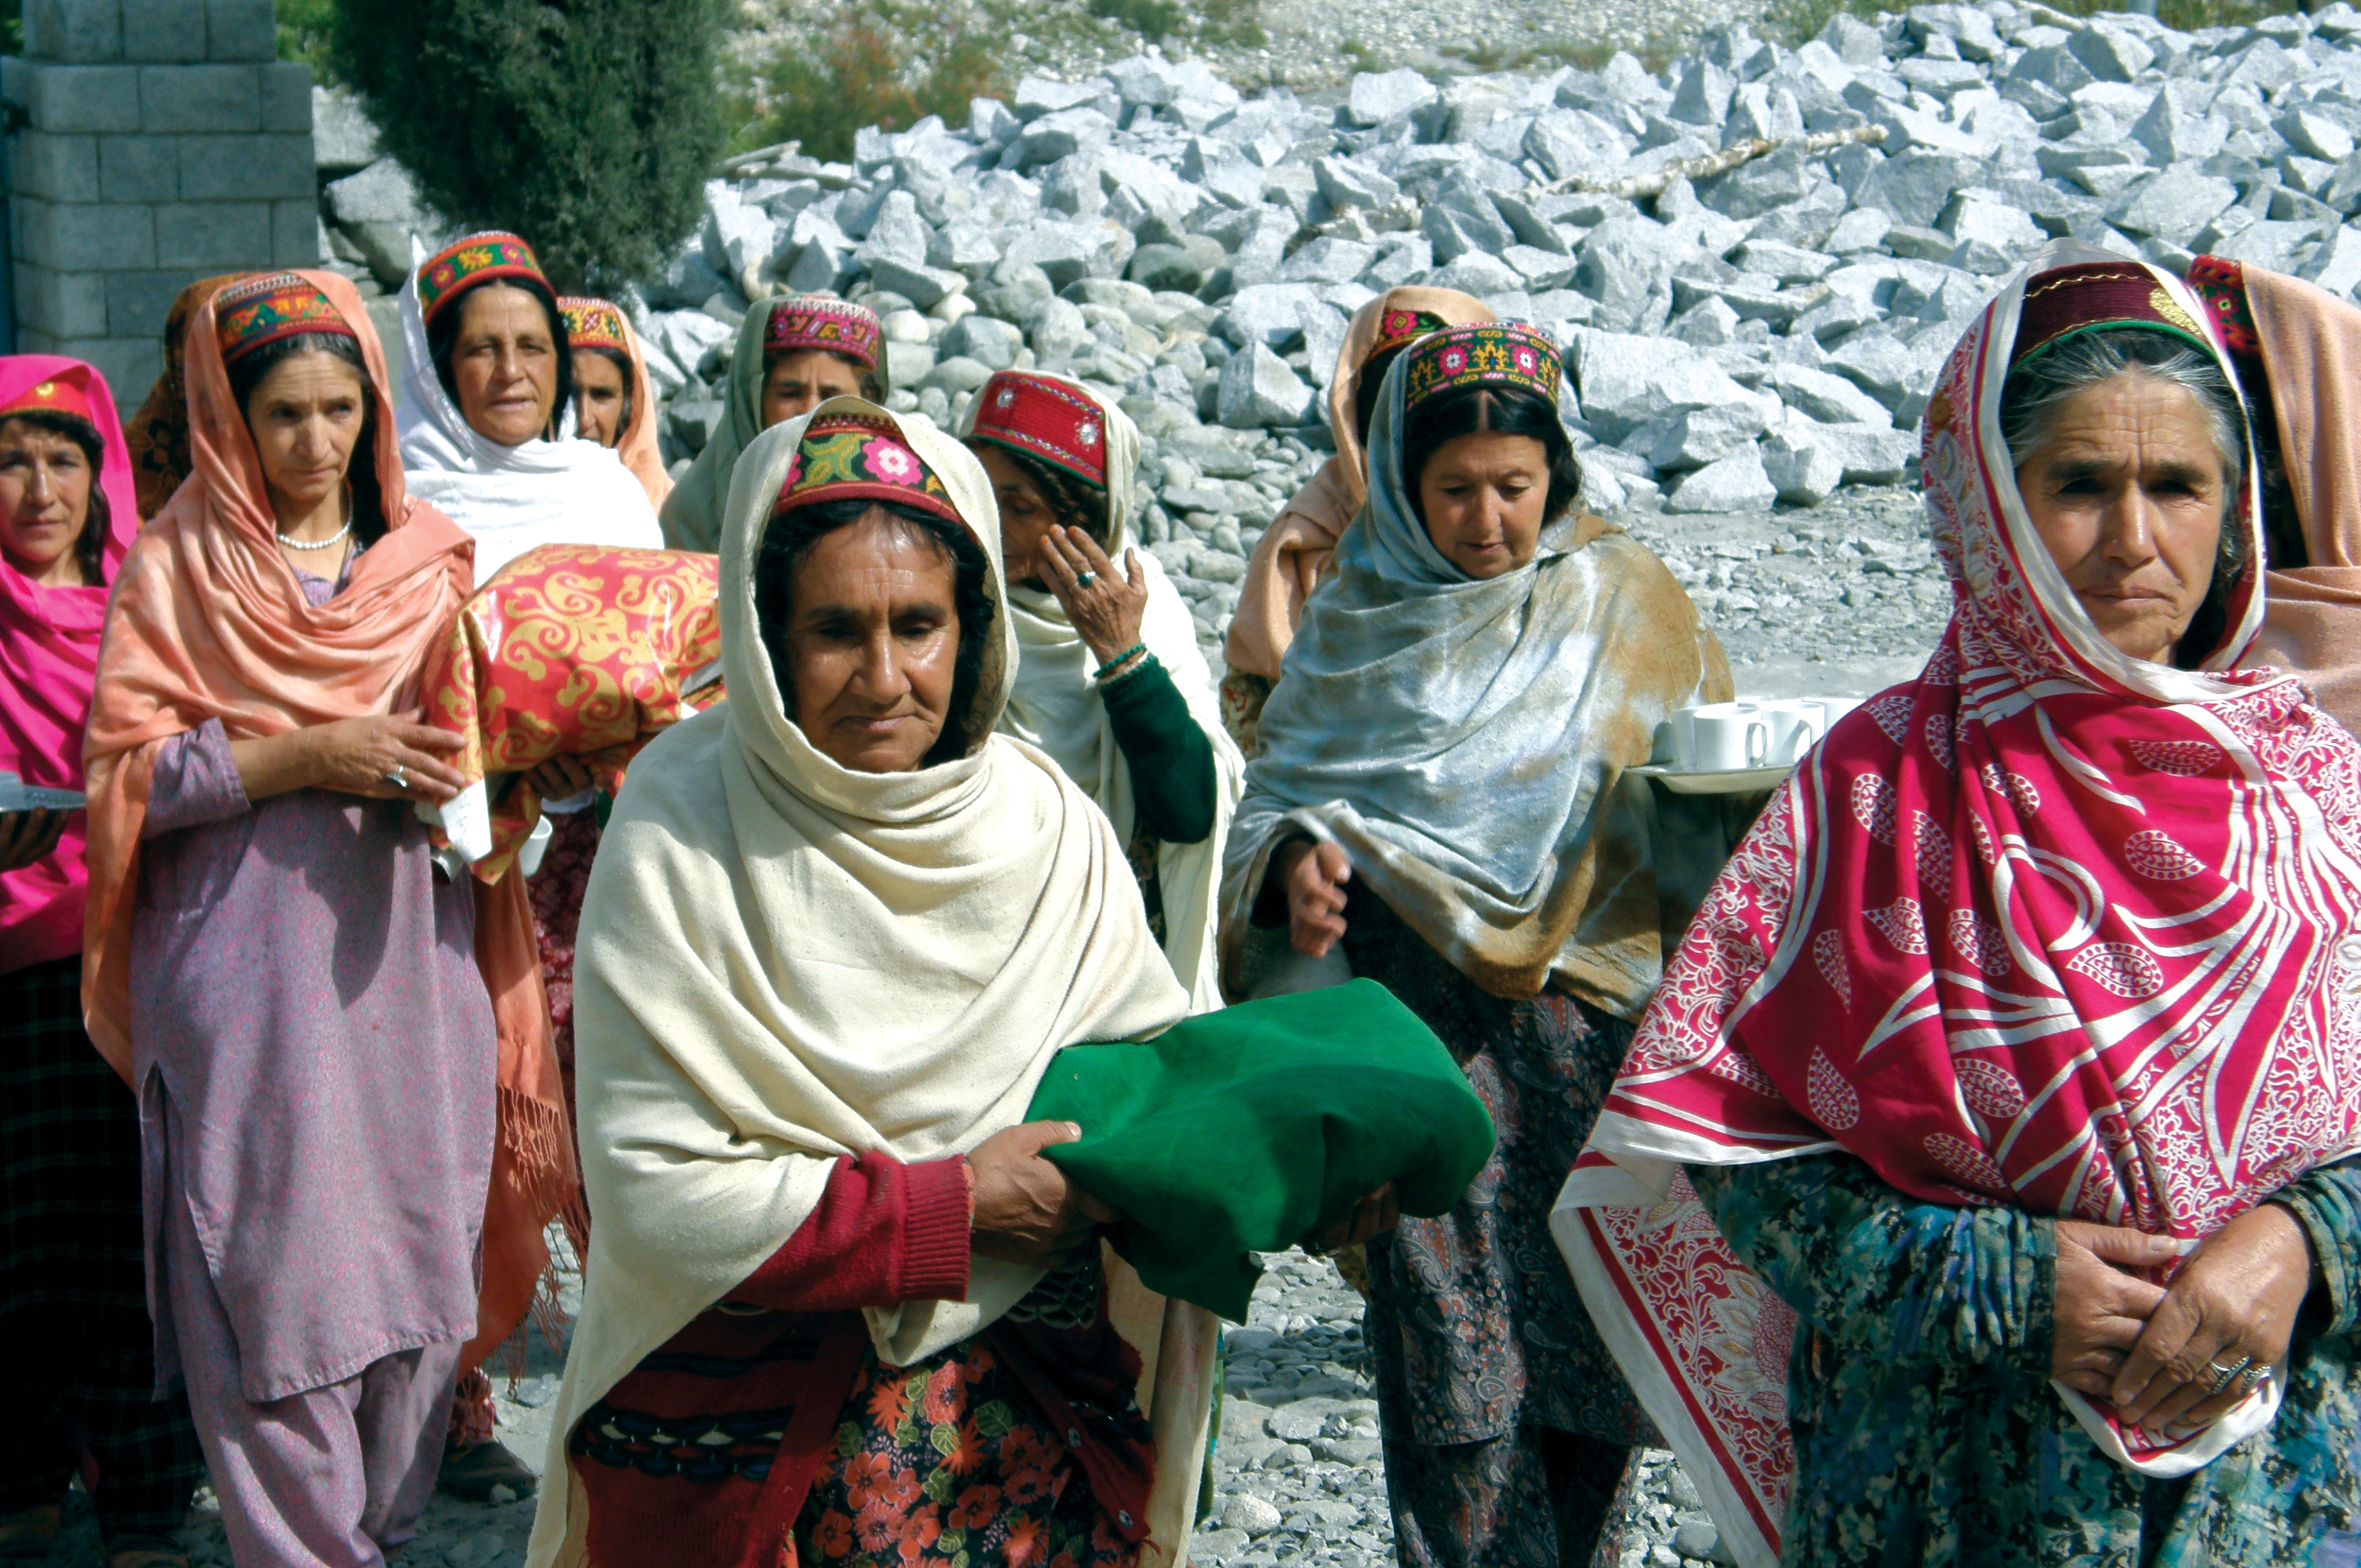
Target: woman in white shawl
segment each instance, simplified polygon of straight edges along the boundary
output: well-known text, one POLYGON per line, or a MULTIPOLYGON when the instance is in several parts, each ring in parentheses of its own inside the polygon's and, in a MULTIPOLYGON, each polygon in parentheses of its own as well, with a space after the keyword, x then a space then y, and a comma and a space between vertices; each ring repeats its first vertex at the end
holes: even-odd
POLYGON ((603 1568, 782 1561, 802 1562, 1043 1563, 1067 1553, 1079 1568, 1175 1568, 1184 1550, 1211 1395, 1211 1318, 1177 1305, 1126 1340, 1088 1224, 1107 1215, 1038 1153, 1077 1134, 1068 1124, 1017 1124, 1054 1053, 1075 1041, 1151 1037, 1187 1014, 1188 999, 1154 945, 1107 819, 1041 752, 994 732, 1016 663, 992 493, 974 457, 929 424, 842 397, 758 436, 736 466, 721 543, 723 663, 732 700, 675 726, 641 754, 620 799, 588 890, 576 973, 581 1136, 594 1226, 584 1309, 572 1341, 530 1561, 603 1568))
POLYGON ((415 267, 400 297, 405 364, 397 416, 409 492, 446 513, 475 539, 478 587, 525 551, 551 543, 660 549, 663 539, 645 489, 611 449, 577 437, 567 331, 553 291, 528 244, 512 234, 491 230, 457 241, 415 267))
POLYGON ((1494 1156, 1450 1214, 1411 1220, 1367 1247, 1367 1319, 1398 1552, 1405 1567, 1542 1568, 1590 1562, 1632 1450, 1656 1437, 1577 1299, 1547 1237, 1548 1209, 1617 1069, 1658 973, 1668 897, 1659 877, 1652 797, 1625 770, 1648 759, 1655 728, 1675 707, 1729 696, 1727 664, 1677 583, 1643 545, 1573 507, 1580 477, 1555 411, 1561 361, 1547 337, 1517 323, 1454 326, 1417 340, 1386 373, 1372 428, 1367 498, 1310 599, 1266 708, 1229 851, 1223 935, 1225 965, 1237 966, 1253 927, 1287 930, 1302 954, 1347 950, 1354 973, 1381 981, 1451 1047, 1497 1126, 1494 1156))
MULTIPOLYGON (((559 543, 657 549, 664 543, 647 492, 613 450, 576 436, 571 361, 564 315, 530 246, 514 234, 489 230, 455 242, 416 266, 400 295, 405 364, 396 416, 408 492, 450 516, 475 542, 475 585, 480 587, 513 559, 538 546, 559 543)), ((527 1496, 535 1484, 532 1469, 494 1439, 491 1386, 479 1367, 469 1367, 460 1380, 441 1486, 480 1501, 498 1484, 527 1496)), ((551 823, 581 855, 596 847, 589 773, 571 758, 559 758, 537 770, 533 782, 551 823)))
POLYGON ((1018 663, 1001 729, 1044 750, 1105 811, 1125 846, 1154 931, 1198 1012, 1221 1005, 1214 940, 1222 850, 1243 784, 1243 758, 1221 722, 1219 699, 1186 605, 1152 556, 1128 548, 1139 435, 1128 417, 1078 382, 1038 373, 998 372, 973 399, 962 433, 990 476, 1003 521, 1018 663))

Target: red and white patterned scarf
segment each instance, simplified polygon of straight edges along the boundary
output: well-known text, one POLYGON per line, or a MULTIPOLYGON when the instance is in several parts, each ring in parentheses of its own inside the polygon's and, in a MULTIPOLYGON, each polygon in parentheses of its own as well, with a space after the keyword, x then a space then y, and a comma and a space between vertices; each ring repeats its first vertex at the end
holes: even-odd
MULTIPOLYGON (((2269 670, 2228 673, 2261 622, 2255 568, 2235 587, 2223 639, 2201 672, 2133 660, 2103 641, 2040 543, 2020 500, 1999 422, 2000 392, 2023 319, 2047 341, 2074 328, 2057 318, 2060 267, 2092 322, 2193 322, 2200 313, 2169 274, 2080 247, 2054 247, 1990 303, 1950 356, 1926 413, 1924 466, 1930 533, 1956 596, 1951 625, 1919 678, 1882 694, 1836 727, 1773 800, 1719 880, 1667 970, 1553 1223, 1590 1310, 1744 1562, 1774 1561, 1795 1463, 1786 1420, 1786 1365, 1795 1314, 1732 1256, 1679 1169, 1845 1150, 1914 1200, 1942 1204, 2004 1205, 2195 1239, 2361 1138, 2361 746, 2291 678, 2269 670)), ((2244 1407, 2186 1442, 2152 1448, 2102 1405, 2059 1389, 2103 1450, 2150 1475, 2185 1474, 2270 1420, 2278 1386, 2268 1381, 2244 1407)), ((2262 556, 2251 479, 2235 516, 2262 556)))

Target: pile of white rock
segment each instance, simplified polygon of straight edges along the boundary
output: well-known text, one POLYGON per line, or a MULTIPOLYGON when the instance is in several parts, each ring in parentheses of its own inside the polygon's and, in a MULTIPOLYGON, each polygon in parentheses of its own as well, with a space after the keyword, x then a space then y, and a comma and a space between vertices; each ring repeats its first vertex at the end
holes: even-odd
POLYGON ((2186 35, 2135 15, 2083 20, 1999 0, 1922 6, 1874 27, 1844 16, 1794 51, 1727 24, 1657 75, 1620 53, 1598 70, 1468 75, 1439 84, 1408 71, 1355 77, 1341 104, 1313 107, 1281 88, 1247 101, 1202 66, 1144 54, 1079 83, 1028 78, 1008 102, 977 99, 963 130, 930 119, 904 133, 861 132, 851 164, 755 153, 710 183, 704 228, 641 302, 675 458, 693 455, 716 422, 733 325, 751 302, 785 290, 833 289, 870 302, 886 319, 896 400, 949 422, 993 369, 1039 367, 1110 388, 1148 434, 1140 499, 1145 537, 1185 585, 1209 633, 1227 621, 1242 554, 1326 453, 1323 396, 1351 311, 1389 286, 1421 281, 1464 290, 1558 336, 1571 368, 1565 411, 1582 445, 1593 508, 1720 513, 1819 504, 1841 485, 1896 483, 1915 466, 1917 417, 1935 369, 1998 277, 2052 236, 2070 235, 2177 267, 2202 249, 2300 273, 2341 294, 2361 280, 2361 237, 2345 222, 2361 199, 2361 16, 2349 6, 2186 35), (1682 177, 1733 149, 1735 168, 1682 177))
MULTIPOLYGON (((1873 26, 1842 15, 1803 48, 1789 49, 1728 22, 1658 74, 1620 53, 1601 67, 1427 78, 1407 70, 1355 76, 1339 104, 1313 104, 1281 88, 1247 100, 1202 64, 1138 55, 1081 82, 1027 78, 1008 101, 975 99, 963 129, 930 118, 904 132, 861 131, 851 163, 822 163, 785 148, 742 156, 708 185, 705 221, 654 285, 632 299, 663 395, 668 459, 693 456, 719 420, 734 326, 756 302, 785 291, 831 289, 870 302, 886 320, 895 402, 950 422, 995 368, 1055 369, 1106 387, 1142 426, 1141 532, 1191 599, 1209 644, 1230 618, 1246 551, 1327 453, 1323 396, 1351 312, 1388 286, 1420 281, 1463 290, 1553 333, 1568 352, 1567 398, 1594 510, 1725 515, 1820 505, 1842 486, 1894 484, 1915 476, 1918 411, 1941 359, 2001 275, 2051 237, 2070 235, 2177 268, 2204 250, 2301 274, 2342 295, 2360 280, 2361 14, 2349 5, 2187 34, 2131 14, 2074 19, 2033 4, 1927 5, 1873 26)), ((394 273, 406 181, 382 160, 324 185, 328 241, 354 269, 394 273)), ((354 158, 349 137, 324 137, 323 157, 354 158)))

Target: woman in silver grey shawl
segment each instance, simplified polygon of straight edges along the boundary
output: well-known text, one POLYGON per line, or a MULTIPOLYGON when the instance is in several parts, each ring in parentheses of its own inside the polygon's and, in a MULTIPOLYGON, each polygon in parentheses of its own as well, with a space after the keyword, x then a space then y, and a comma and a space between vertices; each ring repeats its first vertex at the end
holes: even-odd
POLYGON ((1587 1562, 1632 1448, 1656 1440, 1549 1249, 1546 1217, 1557 1183, 1586 1136, 1659 972, 1672 900, 1658 884, 1652 797, 1625 770, 1648 759, 1656 728, 1675 708, 1730 695, 1726 662, 1677 583, 1645 546, 1571 505, 1577 474, 1554 409, 1560 365, 1554 345, 1528 326, 1483 323, 1433 334, 1389 368, 1372 430, 1368 498, 1312 596, 1268 707, 1227 851, 1222 938, 1225 978, 1236 985, 1251 935, 1287 924, 1301 952, 1322 953, 1337 926, 1354 972, 1383 981, 1451 1046, 1497 1123, 1499 1147, 1456 1210, 1369 1245, 1369 1321, 1398 1545, 1404 1563, 1587 1562), (1502 452, 1522 434, 1550 476, 1537 537, 1475 576, 1430 531, 1420 497, 1421 475, 1473 441, 1502 452), (1307 919, 1292 873, 1302 864, 1327 866, 1342 921, 1307 919))

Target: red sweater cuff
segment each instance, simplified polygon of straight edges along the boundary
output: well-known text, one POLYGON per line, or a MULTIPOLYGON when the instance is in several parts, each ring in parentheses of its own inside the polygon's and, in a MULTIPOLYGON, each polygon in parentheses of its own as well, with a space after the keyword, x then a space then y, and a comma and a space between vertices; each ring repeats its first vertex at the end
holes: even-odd
POLYGON ((961 1300, 966 1297, 970 1278, 972 1209, 969 1175, 964 1158, 954 1157, 905 1167, 906 1184, 897 1299, 904 1300, 961 1300))

